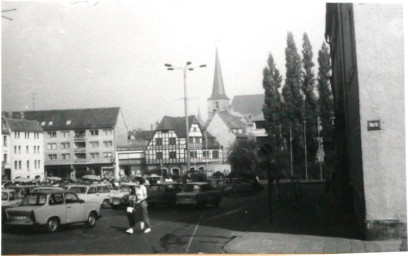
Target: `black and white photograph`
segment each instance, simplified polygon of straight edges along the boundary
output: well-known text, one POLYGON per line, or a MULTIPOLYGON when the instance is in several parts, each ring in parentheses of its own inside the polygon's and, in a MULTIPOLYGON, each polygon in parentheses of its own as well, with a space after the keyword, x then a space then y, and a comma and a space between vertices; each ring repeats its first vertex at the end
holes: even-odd
POLYGON ((406 127, 404 31, 406 8, 404 3, 299 1, 145 0, 70 0, 66 1, 1 1, 1 160, 1 255, 92 254, 321 254, 407 252, 406 127))

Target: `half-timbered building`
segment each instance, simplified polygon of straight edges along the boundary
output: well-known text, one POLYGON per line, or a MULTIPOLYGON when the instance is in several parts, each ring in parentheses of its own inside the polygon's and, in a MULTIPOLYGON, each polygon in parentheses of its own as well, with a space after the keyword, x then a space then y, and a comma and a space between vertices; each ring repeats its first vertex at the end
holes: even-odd
MULTIPOLYGON (((187 162, 186 132, 185 117, 176 117, 164 116, 157 128, 145 151, 146 164, 149 170, 159 170, 164 174, 180 175, 186 171, 187 162)), ((210 165, 223 162, 222 155, 222 147, 216 140, 214 136, 205 131, 195 116, 188 116, 189 127, 188 132, 188 138, 190 158, 190 168, 193 170, 199 170, 203 171, 208 170, 210 165)))

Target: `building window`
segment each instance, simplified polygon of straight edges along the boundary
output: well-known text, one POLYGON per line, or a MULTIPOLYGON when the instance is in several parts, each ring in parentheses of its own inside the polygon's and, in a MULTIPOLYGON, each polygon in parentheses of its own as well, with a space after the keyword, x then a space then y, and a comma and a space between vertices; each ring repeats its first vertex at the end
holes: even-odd
POLYGON ((3 145, 4 147, 7 146, 7 136, 3 136, 3 145))
POLYGON ((190 157, 193 158, 197 158, 197 151, 190 151, 190 157))
POLYGON ((190 144, 194 143, 194 137, 189 137, 189 142, 190 144))
POLYGON ((29 132, 25 132, 25 139, 29 139, 30 135, 30 133, 29 132))
POLYGON ((18 146, 18 153, 21 154, 21 146, 18 146))
POLYGON ((195 140, 196 145, 197 144, 201 144, 201 138, 200 137, 196 137, 195 140))
POLYGON ((14 153, 17 154, 17 146, 14 146, 14 153))
POLYGON ((18 169, 21 170, 22 168, 22 161, 18 161, 18 169))
POLYGON ((99 159, 99 153, 90 153, 90 158, 93 159, 99 159))
POLYGON ((204 158, 208 158, 209 156, 209 151, 203 151, 203 156, 204 158))
POLYGON ((176 138, 169 138, 169 145, 176 145, 176 138))
POLYGON ((41 168, 41 163, 40 165, 41 160, 38 160, 38 168, 41 168))
POLYGON ((57 149, 57 144, 55 143, 49 143, 48 142, 47 147, 48 150, 52 150, 57 149))
POLYGON ((8 162, 8 158, 7 160, 8 155, 6 154, 4 154, 4 163, 7 164, 8 162))
POLYGON ((14 133, 14 138, 20 138, 20 132, 16 131, 14 133))
POLYGON ((29 151, 29 146, 26 146, 26 152, 28 155, 29 151))
POLYGON ((57 136, 56 132, 47 132, 47 137, 50 138, 56 138, 57 136))
POLYGON ((113 157, 113 153, 111 152, 104 152, 103 155, 104 158, 112 158, 113 157))
POLYGON ((174 151, 170 152, 169 153, 169 159, 176 159, 176 152, 174 151))
POLYGON ((70 147, 70 143, 68 142, 64 142, 60 144, 60 148, 63 149, 69 149, 70 147))
POLYGON ((69 160, 70 158, 70 154, 61 154, 61 159, 64 160, 69 160))
POLYGON ((213 159, 218 159, 219 157, 219 152, 216 150, 214 150, 212 156, 213 154, 213 159))
POLYGON ((162 138, 156 138, 156 145, 158 146, 162 146, 163 142, 162 144, 162 138))
POLYGON ((91 141, 90 144, 92 148, 99 148, 99 142, 97 141, 91 141))
POLYGON ((28 159, 26 162, 27 167, 27 171, 29 171, 30 167, 30 162, 28 159))
POLYGON ((91 137, 92 136, 98 136, 99 135, 99 131, 97 129, 95 130, 90 130, 91 137))
POLYGON ((161 152, 156 152, 156 159, 158 160, 162 160, 163 158, 163 153, 161 152))
POLYGON ((68 131, 61 131, 60 134, 61 132, 61 137, 65 138, 69 138, 70 136, 70 132, 68 131))
POLYGON ((108 136, 113 134, 112 129, 104 129, 103 132, 105 136, 108 136))
POLYGON ((48 154, 48 159, 51 160, 57 160, 57 155, 55 154, 48 154))
POLYGON ((39 139, 39 132, 35 132, 34 135, 34 139, 39 139))
POLYGON ((18 161, 14 161, 14 169, 16 169, 17 171, 18 167, 18 161))
POLYGON ((103 144, 104 142, 104 147, 112 147, 113 143, 112 145, 112 141, 104 141, 103 144))

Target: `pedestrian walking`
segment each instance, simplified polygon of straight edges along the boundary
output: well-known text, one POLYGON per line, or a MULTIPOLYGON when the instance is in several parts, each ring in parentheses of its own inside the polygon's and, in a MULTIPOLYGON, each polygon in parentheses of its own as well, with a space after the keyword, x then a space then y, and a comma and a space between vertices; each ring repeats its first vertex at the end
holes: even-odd
POLYGON ((141 208, 137 203, 137 199, 135 186, 130 188, 130 193, 128 198, 129 206, 127 209, 127 215, 129 223, 129 227, 126 231, 126 233, 131 234, 133 234, 135 228, 137 223, 138 223, 142 220, 141 215, 141 208))
POLYGON ((137 203, 140 205, 141 209, 142 216, 141 227, 142 231, 144 228, 144 233, 148 233, 151 232, 150 224, 150 220, 148 214, 147 194, 147 190, 145 186, 143 185, 144 183, 144 179, 142 178, 138 178, 137 177, 136 182, 135 190, 137 198, 137 203))

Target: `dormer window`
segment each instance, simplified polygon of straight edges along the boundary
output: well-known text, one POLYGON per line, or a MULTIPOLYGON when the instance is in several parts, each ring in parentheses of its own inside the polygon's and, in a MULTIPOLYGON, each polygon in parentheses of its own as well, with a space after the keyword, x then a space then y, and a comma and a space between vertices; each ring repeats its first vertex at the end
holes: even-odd
POLYGON ((40 123, 42 124, 41 125, 43 126, 47 123, 44 121, 40 123))
POLYGON ((53 121, 49 121, 48 125, 51 126, 53 125, 53 121))
POLYGON ((71 125, 71 120, 67 120, 66 123, 66 125, 71 125))

